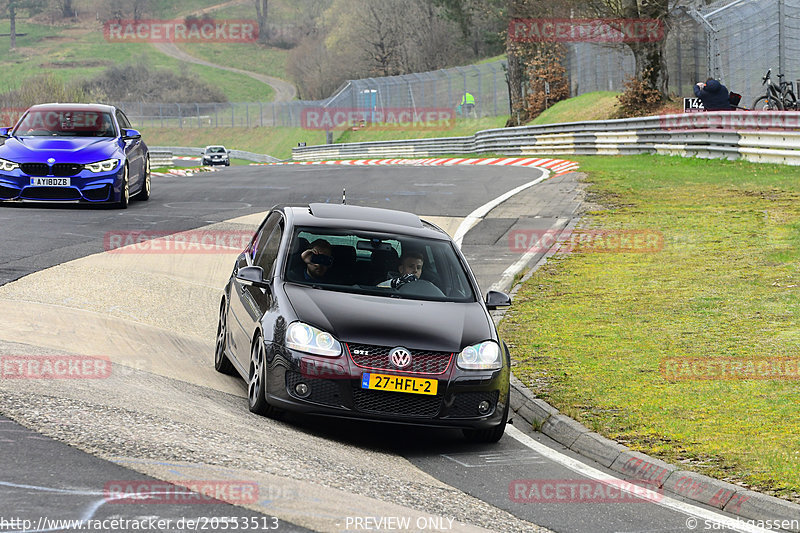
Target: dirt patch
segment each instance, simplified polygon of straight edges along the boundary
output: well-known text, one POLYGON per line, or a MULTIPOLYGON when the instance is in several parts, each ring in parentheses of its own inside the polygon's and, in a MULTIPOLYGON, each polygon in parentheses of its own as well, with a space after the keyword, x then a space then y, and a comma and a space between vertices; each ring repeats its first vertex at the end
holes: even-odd
POLYGON ((103 67, 112 65, 114 62, 107 60, 93 59, 89 60, 59 61, 40 64, 42 68, 69 68, 92 67, 103 67))

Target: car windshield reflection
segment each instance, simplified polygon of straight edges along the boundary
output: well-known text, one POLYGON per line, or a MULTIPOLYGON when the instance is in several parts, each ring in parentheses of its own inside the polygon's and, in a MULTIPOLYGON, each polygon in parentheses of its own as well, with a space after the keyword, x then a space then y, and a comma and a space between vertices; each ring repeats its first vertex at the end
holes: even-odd
POLYGON ((475 302, 475 295, 465 270, 451 243, 447 240, 425 239, 399 235, 388 235, 351 231, 333 232, 329 229, 301 228, 293 234, 284 277, 286 281, 307 285, 320 289, 386 297, 449 302, 475 302))

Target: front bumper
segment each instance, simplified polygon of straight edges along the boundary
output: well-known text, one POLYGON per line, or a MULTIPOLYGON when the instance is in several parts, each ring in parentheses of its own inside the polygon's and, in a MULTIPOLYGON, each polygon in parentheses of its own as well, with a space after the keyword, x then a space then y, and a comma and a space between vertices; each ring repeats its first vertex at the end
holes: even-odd
POLYGON ((456 368, 454 355, 445 372, 438 374, 410 373, 387 369, 371 369, 358 366, 348 352, 336 359, 315 356, 267 344, 267 399, 270 404, 282 409, 310 414, 417 425, 477 429, 489 429, 501 424, 509 399, 509 371, 507 366, 495 371, 466 371, 456 368), (391 375, 434 379, 438 380, 437 395, 427 395, 366 389, 361 388, 362 375, 369 372, 391 375), (297 385, 302 383, 308 387, 308 393, 302 397, 297 391, 297 385), (488 402, 491 408, 482 415, 478 407, 481 402, 488 402))
MULTIPOLYGON (((104 202, 118 200, 121 193, 121 185, 124 169, 121 164, 117 170, 103 173, 93 173, 87 170, 83 170, 76 175, 64 177, 70 181, 70 186, 50 185, 31 185, 31 178, 36 177, 25 174, 20 169, 10 172, 0 172, 0 201, 27 201, 84 202, 104 202)), ((52 176, 35 176, 55 180, 59 178, 52 176)))

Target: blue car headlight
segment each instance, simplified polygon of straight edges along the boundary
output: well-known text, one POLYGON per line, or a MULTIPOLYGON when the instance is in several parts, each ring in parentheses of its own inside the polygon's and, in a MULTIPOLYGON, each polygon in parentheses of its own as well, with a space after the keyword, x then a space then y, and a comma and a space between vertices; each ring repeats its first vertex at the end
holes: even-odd
POLYGON ((288 326, 286 333, 286 346, 291 349, 304 352, 318 355, 334 357, 340 355, 342 351, 341 344, 330 334, 319 329, 302 322, 294 322, 288 326))
POLYGON ((500 346, 494 341, 486 341, 465 348, 460 352, 457 358, 457 364, 459 368, 467 370, 490 370, 502 368, 502 356, 500 346))
POLYGON ((19 164, 15 162, 3 159, 0 159, 0 171, 12 171, 18 168, 19 168, 19 164))
POLYGON ((107 172, 112 171, 116 169, 120 161, 120 160, 115 158, 83 165, 84 167, 94 173, 107 172))

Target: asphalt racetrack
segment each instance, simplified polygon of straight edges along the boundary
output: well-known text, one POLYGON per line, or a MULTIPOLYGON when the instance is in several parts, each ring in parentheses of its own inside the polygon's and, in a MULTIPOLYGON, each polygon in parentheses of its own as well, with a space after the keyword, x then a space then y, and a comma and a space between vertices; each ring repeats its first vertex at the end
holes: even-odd
MULTIPOLYGON (((567 484, 597 476, 574 464, 577 456, 529 428, 511 425, 498 445, 467 444, 456 431, 289 416, 277 421, 248 413, 244 381, 213 371, 214 338, 221 291, 240 250, 236 238, 250 235, 272 204, 341 201, 343 187, 349 204, 413 211, 454 234, 468 214, 495 197, 543 176, 541 169, 504 167, 359 167, 279 166, 229 167, 190 177, 154 177, 151 201, 133 202, 127 211, 74 205, 13 204, 0 206, 0 313, 0 358, 23 359, 29 355, 94 357, 111 370, 92 379, 0 379, 0 531, 65 531, 48 520, 166 520, 157 528, 135 528, 150 531, 230 530, 331 531, 691 531, 687 521, 711 512, 663 497, 655 500, 536 503, 521 501, 513 489, 520 480, 551 480, 567 484), (171 233, 202 231, 234 236, 212 250, 176 251, 171 233), (133 234, 162 238, 160 247, 151 244, 124 254, 111 250, 133 234), (131 498, 125 488, 148 487, 147 498, 131 498)), ((575 174, 565 174, 530 187, 491 210, 465 235, 462 246, 483 290, 501 288, 521 256, 508 239, 516 233, 563 229, 576 217, 584 194, 575 174)), ((605 470, 582 459, 591 468, 605 470)))

